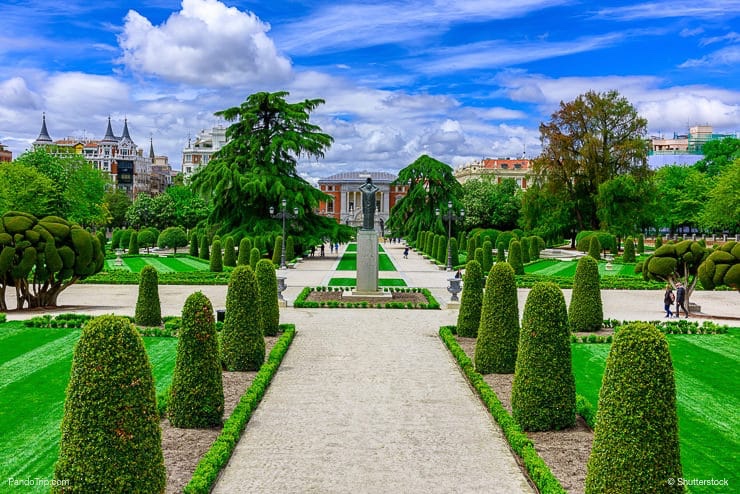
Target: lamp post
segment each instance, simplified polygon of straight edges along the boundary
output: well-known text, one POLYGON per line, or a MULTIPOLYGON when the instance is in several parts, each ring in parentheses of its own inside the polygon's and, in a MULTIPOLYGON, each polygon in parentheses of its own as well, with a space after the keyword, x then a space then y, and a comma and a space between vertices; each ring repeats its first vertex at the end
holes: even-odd
POLYGON ((291 219, 298 216, 298 207, 293 207, 293 214, 286 212, 287 200, 282 198, 281 205, 281 211, 276 214, 273 206, 269 208, 270 215, 274 218, 282 218, 282 239, 281 260, 280 269, 286 269, 286 219, 291 219))
MULTIPOLYGON (((448 207, 447 212, 442 215, 441 216, 443 220, 448 222, 447 253, 447 265, 446 270, 451 272, 452 268, 452 256, 450 240, 451 238, 451 226, 452 222, 460 220, 464 218, 464 210, 460 208, 459 215, 455 215, 452 209, 452 202, 448 200, 448 207)), ((436 208, 435 212, 438 217, 440 217, 440 212, 439 208, 436 208)))

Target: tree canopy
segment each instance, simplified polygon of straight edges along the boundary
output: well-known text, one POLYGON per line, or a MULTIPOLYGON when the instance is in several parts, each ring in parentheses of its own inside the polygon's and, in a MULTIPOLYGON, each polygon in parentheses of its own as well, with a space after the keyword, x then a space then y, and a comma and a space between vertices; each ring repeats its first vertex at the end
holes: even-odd
POLYGON ((714 230, 740 231, 740 158, 736 158, 734 162, 725 167, 721 173, 717 176, 714 185, 708 193, 708 198, 700 218, 700 222, 704 227, 714 230))
POLYGON ((14 163, 9 163, 0 167, 0 214, 10 211, 22 211, 38 217, 49 215, 55 212, 54 198, 57 192, 52 181, 34 168, 14 163))
POLYGON ((660 226, 669 228, 672 233, 683 227, 699 227, 701 213, 707 200, 709 190, 711 183, 706 176, 695 168, 677 165, 661 167, 656 173, 656 184, 659 200, 656 210, 657 214, 656 223, 660 226))
POLYGON ((704 144, 702 151, 704 155, 703 159, 694 164, 694 168, 712 177, 719 175, 722 171, 734 161, 740 158, 740 139, 733 137, 726 137, 722 139, 711 140, 704 144))
POLYGON ((436 216, 436 207, 446 213, 448 202, 452 202, 452 210, 458 212, 462 207, 462 187, 454 176, 453 169, 448 165, 426 155, 422 155, 412 163, 400 171, 398 177, 392 184, 408 186, 407 194, 393 206, 386 228, 392 231, 394 235, 415 239, 419 231, 429 230, 438 233, 447 232, 442 219, 436 216))
POLYGON ((517 186, 516 181, 512 178, 503 179, 499 184, 495 182, 496 177, 492 175, 484 175, 478 179, 469 180, 462 184, 463 196, 462 201, 465 212, 465 224, 467 229, 478 228, 494 228, 505 231, 516 228, 521 208, 521 189, 517 186))

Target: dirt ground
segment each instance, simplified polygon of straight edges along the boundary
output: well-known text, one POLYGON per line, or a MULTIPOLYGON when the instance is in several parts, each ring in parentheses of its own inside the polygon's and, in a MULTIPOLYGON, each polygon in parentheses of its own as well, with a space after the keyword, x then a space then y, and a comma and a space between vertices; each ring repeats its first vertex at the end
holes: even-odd
MULTIPOLYGON (((166 494, 180 493, 191 479, 196 467, 202 456, 206 453, 221 431, 222 427, 203 429, 186 429, 174 428, 166 418, 161 420, 163 454, 167 475, 166 494)), ((223 383, 225 403, 224 410, 224 421, 229 417, 255 377, 258 372, 233 372, 223 371, 223 383)), ((268 355, 279 337, 265 337, 266 355, 268 355)))
MULTIPOLYGON (((558 431, 536 432, 525 432, 533 442, 537 451, 566 491, 575 494, 584 494, 587 461, 590 454, 593 437, 593 433, 581 417, 577 415, 577 421, 574 427, 558 431)), ((514 374, 489 374, 482 377, 496 394, 506 410, 511 414, 511 393, 514 374)), ((474 358, 476 339, 470 338, 456 337, 459 344, 471 360, 474 358)))
POLYGON ((390 300, 386 299, 381 299, 370 297, 352 296, 351 299, 347 298, 343 298, 343 292, 339 291, 312 291, 305 300, 308 301, 323 302, 332 301, 342 301, 361 302, 366 301, 370 303, 384 303, 388 301, 406 303, 411 302, 415 304, 424 304, 429 303, 427 299, 422 293, 406 292, 392 292, 392 297, 390 300))

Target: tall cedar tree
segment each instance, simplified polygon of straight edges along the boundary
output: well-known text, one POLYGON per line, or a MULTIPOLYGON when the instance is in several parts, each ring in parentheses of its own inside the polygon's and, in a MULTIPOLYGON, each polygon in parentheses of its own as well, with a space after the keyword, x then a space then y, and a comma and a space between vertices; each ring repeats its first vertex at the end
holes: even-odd
POLYGON ((459 211, 462 207, 461 199, 462 195, 462 187, 455 177, 453 169, 448 165, 426 155, 422 155, 412 163, 400 171, 398 177, 392 184, 407 186, 408 190, 407 195, 398 200, 391 210, 391 214, 385 226, 399 236, 410 238, 415 238, 418 231, 423 230, 431 230, 438 234, 446 231, 441 216, 437 218, 435 210, 441 204, 447 204, 452 201, 454 211, 459 211))
POLYGON ((481 374, 494 373, 512 374, 515 369, 519 336, 519 315, 516 283, 513 269, 507 262, 497 262, 493 267, 487 279, 482 308, 481 317, 475 351, 475 368, 481 374))
POLYGON ((296 170, 299 158, 321 159, 334 140, 331 136, 322 132, 320 127, 309 121, 310 113, 325 101, 321 99, 308 99, 295 103, 287 103, 288 92, 280 91, 275 93, 259 92, 251 95, 239 106, 220 111, 215 114, 232 123, 226 131, 227 144, 216 153, 206 166, 193 177, 192 189, 214 205, 209 218, 210 223, 222 225, 221 231, 230 231, 239 228, 253 235, 279 232, 282 228, 281 220, 273 218, 268 207, 279 205, 283 198, 290 198, 291 206, 299 208, 300 216, 295 221, 300 224, 301 236, 309 242, 318 243, 322 237, 336 238, 342 241, 348 240, 351 230, 330 218, 316 214, 320 203, 329 197, 301 177, 296 170))

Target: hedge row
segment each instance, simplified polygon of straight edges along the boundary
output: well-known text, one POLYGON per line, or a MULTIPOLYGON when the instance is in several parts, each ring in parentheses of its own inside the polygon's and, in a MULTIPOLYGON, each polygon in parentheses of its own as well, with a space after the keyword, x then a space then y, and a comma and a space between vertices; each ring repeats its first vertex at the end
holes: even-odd
MULTIPOLYGON (((229 281, 231 270, 218 273, 204 271, 188 272, 176 273, 178 272, 160 273, 158 275, 160 285, 227 285, 229 281)), ((122 270, 116 270, 108 272, 102 272, 77 282, 84 284, 139 284, 139 273, 122 270)))
POLYGON ((522 460, 529 475, 541 494, 549 494, 553 493, 564 494, 565 490, 544 461, 537 453, 533 443, 522 431, 518 424, 504 408, 495 393, 485 381, 482 375, 475 371, 473 363, 456 341, 449 326, 442 326, 440 330, 440 336, 481 398, 487 408, 501 428, 511 448, 522 460))
POLYGON ((283 325, 281 327, 283 332, 270 353, 266 361, 260 368, 252 383, 240 400, 230 417, 224 423, 223 429, 210 448, 202 457, 190 481, 184 488, 184 494, 206 494, 210 493, 219 473, 228 461, 246 425, 260 402, 291 343, 295 334, 295 325, 283 325))

